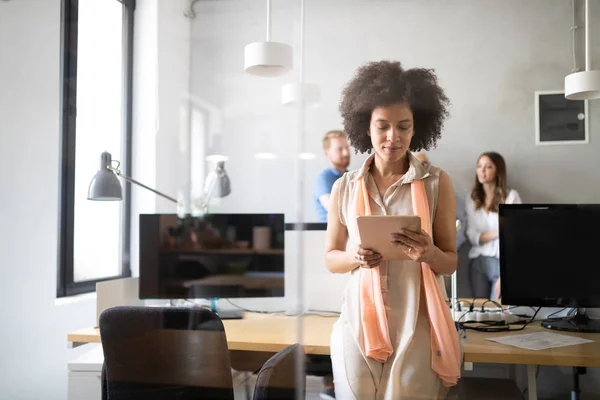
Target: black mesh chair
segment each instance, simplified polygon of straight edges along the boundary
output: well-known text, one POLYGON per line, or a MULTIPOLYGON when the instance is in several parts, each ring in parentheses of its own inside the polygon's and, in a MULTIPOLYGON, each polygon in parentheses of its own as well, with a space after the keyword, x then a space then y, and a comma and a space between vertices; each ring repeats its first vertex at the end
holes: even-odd
POLYGON ((305 398, 306 374, 304 370, 304 348, 298 344, 294 344, 277 353, 268 360, 259 371, 255 388, 253 400, 288 400, 296 398, 296 394, 297 390, 302 390, 301 398, 305 398), (301 389, 297 385, 297 374, 300 373, 304 382, 301 389), (301 369, 298 370, 297 357, 302 357, 301 369))
POLYGON ((219 317, 210 310, 197 308, 153 307, 116 307, 105 310, 100 317, 100 332, 104 355, 104 361, 102 381, 102 400, 159 400, 234 399, 233 385, 226 337, 223 325, 219 317))

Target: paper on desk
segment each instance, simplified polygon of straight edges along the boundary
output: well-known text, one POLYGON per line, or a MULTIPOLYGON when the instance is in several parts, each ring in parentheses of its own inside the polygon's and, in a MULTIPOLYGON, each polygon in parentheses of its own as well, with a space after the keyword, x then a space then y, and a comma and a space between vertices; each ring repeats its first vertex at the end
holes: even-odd
POLYGON ((547 332, 536 332, 538 333, 533 333, 518 335, 496 337, 486 339, 488 340, 507 345, 529 350, 542 350, 551 348, 582 344, 593 342, 592 340, 565 335, 547 332))

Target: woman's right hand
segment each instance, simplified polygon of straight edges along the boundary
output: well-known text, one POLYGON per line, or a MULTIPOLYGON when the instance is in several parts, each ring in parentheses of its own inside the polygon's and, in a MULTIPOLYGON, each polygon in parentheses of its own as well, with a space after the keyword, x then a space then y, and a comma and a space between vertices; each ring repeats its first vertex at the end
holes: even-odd
POLYGON ((381 254, 369 249, 364 249, 361 245, 357 245, 357 251, 355 257, 356 261, 358 262, 358 266, 362 268, 371 268, 379 266, 383 260, 381 254))

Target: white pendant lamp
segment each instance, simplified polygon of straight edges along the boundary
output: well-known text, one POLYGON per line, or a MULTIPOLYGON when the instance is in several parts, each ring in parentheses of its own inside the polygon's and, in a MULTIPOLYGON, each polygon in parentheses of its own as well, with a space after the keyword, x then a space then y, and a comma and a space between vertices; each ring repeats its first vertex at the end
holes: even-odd
POLYGON ((319 86, 311 83, 301 82, 295 82, 291 83, 288 83, 282 86, 282 104, 288 106, 300 105, 301 100, 307 108, 315 108, 319 106, 320 102, 320 90, 319 86))
POLYGON ((254 158, 258 160, 274 160, 278 159, 277 148, 275 144, 277 141, 274 134, 270 130, 270 129, 256 135, 258 143, 257 150, 254 154, 254 158))
POLYGON ((272 152, 268 152, 264 151, 266 152, 259 152, 254 154, 254 158, 260 160, 274 160, 278 158, 277 154, 276 154, 272 152))
POLYGON ((209 148, 205 157, 206 161, 213 162, 217 162, 215 163, 221 162, 228 161, 229 157, 225 154, 225 150, 223 145, 222 134, 221 133, 212 135, 212 144, 209 148))
POLYGON ((252 75, 266 77, 273 77, 283 75, 292 69, 293 63, 292 47, 284 43, 276 42, 271 42, 271 0, 267 0, 267 29, 265 42, 256 42, 248 44, 245 48, 245 71, 252 75))
POLYGON ((600 70, 591 70, 590 38, 589 0, 585 0, 585 71, 576 72, 565 76, 565 97, 570 100, 591 100, 600 98, 600 70))
POLYGON ((315 153, 307 152, 301 152, 299 155, 299 159, 304 160, 312 160, 316 159, 316 155, 315 153))
POLYGON ((288 83, 282 86, 282 104, 285 106, 298 106, 301 104, 307 108, 315 108, 319 106, 320 102, 320 89, 318 85, 310 83, 304 82, 304 44, 305 36, 304 32, 305 22, 305 9, 304 0, 300 0, 300 51, 299 82, 294 82, 288 83))

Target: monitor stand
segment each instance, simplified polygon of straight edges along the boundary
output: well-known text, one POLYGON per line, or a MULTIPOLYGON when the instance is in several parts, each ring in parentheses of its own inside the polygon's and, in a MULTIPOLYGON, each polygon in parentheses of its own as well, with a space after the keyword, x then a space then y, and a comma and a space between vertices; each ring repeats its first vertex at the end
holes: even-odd
POLYGON ((211 303, 211 310, 217 314, 220 318, 221 320, 230 319, 242 319, 243 317, 243 311, 241 310, 219 310, 217 307, 217 298, 212 298, 210 299, 211 303))
POLYGON ((562 331, 577 332, 600 333, 600 320, 590 319, 584 311, 578 310, 574 316, 558 319, 544 320, 540 323, 544 328, 562 331))
POLYGON ((229 319, 242 319, 243 317, 243 311, 239 310, 216 310, 215 312, 222 320, 229 319))

